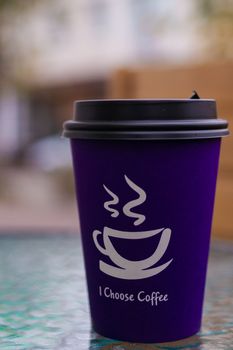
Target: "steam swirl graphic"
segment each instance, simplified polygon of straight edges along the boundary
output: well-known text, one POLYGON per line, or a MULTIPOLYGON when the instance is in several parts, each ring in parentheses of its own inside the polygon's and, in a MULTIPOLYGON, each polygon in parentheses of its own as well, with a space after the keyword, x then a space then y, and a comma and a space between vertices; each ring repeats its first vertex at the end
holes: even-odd
POLYGON ((138 186, 133 182, 125 175, 124 176, 127 183, 133 190, 139 194, 139 196, 138 198, 127 203, 123 208, 123 212, 126 216, 134 218, 138 218, 134 221, 134 225, 136 226, 139 225, 144 222, 146 218, 144 215, 132 212, 131 209, 143 203, 146 199, 146 194, 144 190, 138 186))
MULTIPOLYGON (((138 198, 131 201, 125 204, 123 208, 123 212, 126 216, 137 219, 134 221, 134 225, 137 226, 144 222, 146 218, 145 215, 140 214, 132 211, 133 208, 142 204, 146 199, 146 194, 144 190, 137 185, 125 175, 124 176, 124 177, 127 183, 139 196, 138 198)), ((112 198, 112 200, 107 201, 104 203, 104 207, 107 211, 111 212, 111 216, 114 218, 118 217, 119 213, 119 211, 110 206, 115 205, 119 203, 119 199, 117 195, 115 194, 110 190, 103 184, 103 186, 106 191, 112 198)))
POLYGON ((119 215, 119 212, 115 209, 111 208, 110 205, 115 205, 119 203, 119 199, 117 195, 116 195, 111 191, 104 185, 103 186, 104 188, 107 192, 113 199, 104 203, 104 208, 112 213, 111 216, 115 218, 119 215))

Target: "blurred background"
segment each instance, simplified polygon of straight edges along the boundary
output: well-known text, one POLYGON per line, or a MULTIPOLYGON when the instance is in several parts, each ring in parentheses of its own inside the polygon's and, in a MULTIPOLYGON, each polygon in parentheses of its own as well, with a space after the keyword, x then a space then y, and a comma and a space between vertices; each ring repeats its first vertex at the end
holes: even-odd
MULTIPOLYGON (((0 207, 0 232, 51 229, 52 233, 58 230, 78 230, 78 221, 76 213, 71 165, 71 159, 68 140, 61 138, 62 122, 72 118, 73 101, 77 99, 112 98, 185 98, 190 96, 194 88, 202 98, 217 98, 219 116, 228 119, 231 124, 233 117, 233 0, 120 0, 116 1, 112 0, 0 0, 0 207)), ((216 200, 213 233, 215 237, 233 239, 233 163, 232 158, 233 146, 232 137, 227 137, 223 142, 216 200)))

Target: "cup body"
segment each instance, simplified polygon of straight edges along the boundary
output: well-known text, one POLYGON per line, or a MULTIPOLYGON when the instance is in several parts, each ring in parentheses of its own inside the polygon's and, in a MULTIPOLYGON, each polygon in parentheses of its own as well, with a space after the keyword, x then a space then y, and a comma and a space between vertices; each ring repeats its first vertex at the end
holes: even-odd
POLYGON ((213 209, 221 138, 187 140, 93 140, 72 138, 71 141, 77 197, 92 322, 94 330, 101 335, 115 339, 136 342, 162 342, 173 341, 193 335, 200 329, 213 209))

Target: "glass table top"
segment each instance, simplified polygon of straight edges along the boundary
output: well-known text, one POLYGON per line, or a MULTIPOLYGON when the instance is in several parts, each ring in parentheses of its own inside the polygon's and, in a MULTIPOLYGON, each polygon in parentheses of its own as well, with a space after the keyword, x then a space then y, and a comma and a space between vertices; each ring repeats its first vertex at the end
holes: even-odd
POLYGON ((126 343, 103 338, 94 333, 91 329, 88 306, 85 279, 79 235, 43 235, 0 235, 0 349, 7 350, 45 349, 106 350, 150 350, 154 349, 213 350, 233 350, 233 243, 214 242, 211 249, 202 330, 198 335, 175 343, 159 344, 142 344, 126 343))

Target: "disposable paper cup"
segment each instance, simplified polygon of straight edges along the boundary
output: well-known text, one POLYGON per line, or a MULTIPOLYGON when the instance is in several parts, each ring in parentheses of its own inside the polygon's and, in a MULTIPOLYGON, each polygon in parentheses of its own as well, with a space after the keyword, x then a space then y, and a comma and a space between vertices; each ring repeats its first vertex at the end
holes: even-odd
POLYGON ((221 137, 228 134, 227 122, 216 117, 216 106, 214 100, 118 100, 84 101, 76 102, 74 120, 64 123, 64 135, 71 138, 74 171, 80 220, 91 315, 94 330, 103 336, 125 341, 140 342, 164 342, 173 341, 193 335, 200 330, 209 246, 221 137))

